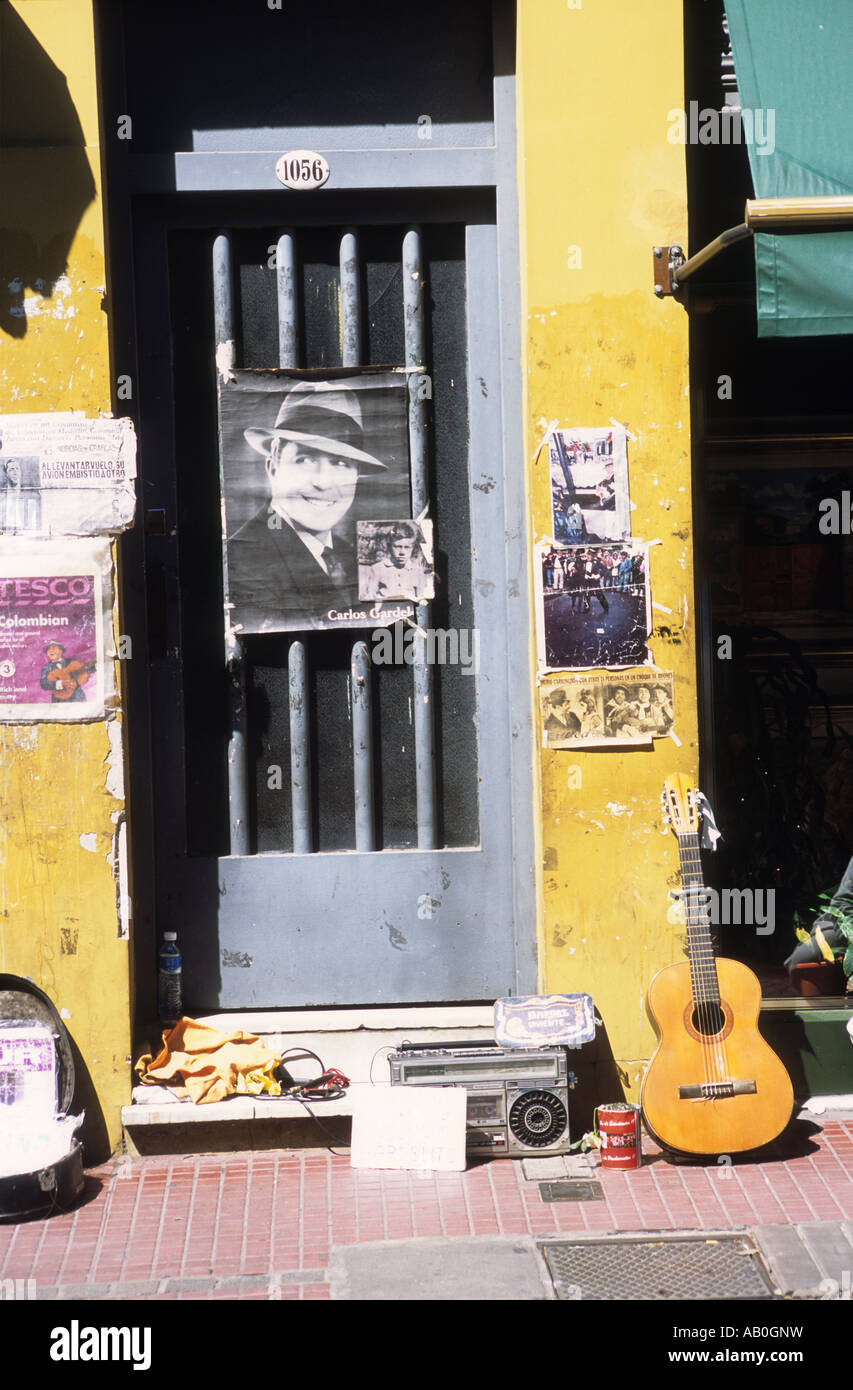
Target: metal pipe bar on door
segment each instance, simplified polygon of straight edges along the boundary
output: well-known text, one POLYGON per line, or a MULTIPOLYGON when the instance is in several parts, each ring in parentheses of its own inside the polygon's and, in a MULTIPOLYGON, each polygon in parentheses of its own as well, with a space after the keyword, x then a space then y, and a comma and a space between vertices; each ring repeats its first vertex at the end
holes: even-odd
MULTIPOLYGON (((356 850, 367 852, 376 849, 376 826, 373 766, 374 760, 373 737, 371 672, 368 648, 364 642, 356 642, 351 650, 350 683, 351 693, 356 850)), ((340 253, 341 357, 343 367, 361 366, 362 315, 358 235, 354 230, 345 230, 341 237, 340 253)))
MULTIPOLYGON (((292 640, 288 649, 288 679, 290 754, 290 770, 293 852, 300 855, 313 852, 310 746, 310 698, 306 644, 299 638, 292 640)), ((299 336, 296 247, 292 232, 282 231, 276 246, 276 273, 278 316, 279 364, 283 368, 297 368, 299 336)))
MULTIPOLYGON (((225 657, 228 707, 228 749, 227 753, 230 849, 232 856, 249 854, 249 806, 246 713, 245 668, 243 645, 238 635, 231 632, 228 611, 226 607, 225 657)), ((213 249, 213 281, 216 363, 220 372, 234 365, 235 355, 232 254, 230 232, 221 232, 215 237, 213 249)), ((223 589, 228 602, 228 571, 227 546, 223 523, 222 552, 223 589)))
MULTIPOLYGON (((413 708, 416 772, 417 836, 419 849, 437 848, 434 717, 433 710, 434 683, 425 640, 417 635, 414 646, 413 679, 413 708)), ((426 367, 423 257, 421 230, 415 226, 406 231, 403 242, 403 288, 406 366, 410 369, 426 367)), ((426 378, 423 372, 410 370, 407 375, 410 460, 413 516, 418 517, 427 510, 429 500, 427 424, 423 385, 426 378)), ((430 628, 430 603, 419 603, 416 610, 418 628, 425 634, 430 628)))

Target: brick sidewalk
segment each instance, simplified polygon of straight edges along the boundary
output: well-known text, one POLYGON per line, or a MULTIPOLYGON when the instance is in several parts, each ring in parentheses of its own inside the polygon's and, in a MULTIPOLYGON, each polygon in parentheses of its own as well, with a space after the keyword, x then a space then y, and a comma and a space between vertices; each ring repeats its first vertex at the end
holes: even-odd
POLYGON ((670 1165, 645 1140, 646 1164, 634 1172, 589 1171, 603 1186, 603 1200, 545 1203, 536 1180, 526 1180, 520 1163, 502 1160, 481 1163, 458 1175, 353 1171, 346 1156, 316 1150, 116 1159, 88 1173, 84 1199, 73 1212, 0 1228, 0 1279, 36 1280, 37 1298, 172 1299, 248 1298, 328 1299, 328 1267, 332 1246, 420 1237, 538 1236, 737 1228, 782 1223, 843 1221, 853 1216, 853 1121, 828 1120, 823 1123, 797 1121, 763 1160, 704 1165, 670 1165))

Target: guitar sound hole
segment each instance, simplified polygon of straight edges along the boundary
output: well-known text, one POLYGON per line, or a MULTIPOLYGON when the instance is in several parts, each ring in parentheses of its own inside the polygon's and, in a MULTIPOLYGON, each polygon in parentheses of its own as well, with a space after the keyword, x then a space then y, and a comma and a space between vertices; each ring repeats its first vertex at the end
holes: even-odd
POLYGON ((692 1024, 697 1033, 703 1036, 714 1036, 722 1031, 725 1025, 725 1014, 720 1005, 713 1003, 705 1003, 694 1008, 691 1018, 692 1024))

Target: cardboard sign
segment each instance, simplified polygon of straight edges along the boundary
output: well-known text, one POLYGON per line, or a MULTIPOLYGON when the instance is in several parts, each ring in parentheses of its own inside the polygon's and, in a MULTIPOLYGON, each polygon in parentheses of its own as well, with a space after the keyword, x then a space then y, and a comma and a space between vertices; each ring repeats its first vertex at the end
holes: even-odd
POLYGON ((499 999, 495 1004, 494 1025, 496 1043, 505 1048, 535 1048, 560 1045, 576 1047, 592 1040, 595 1034, 595 1017, 592 997, 586 993, 561 995, 535 996, 499 999))
POLYGON ((364 1087, 360 1093, 352 1093, 354 1102, 351 1155, 351 1165, 355 1168, 377 1169, 463 1171, 466 1167, 465 1145, 467 1093, 464 1088, 411 1086, 364 1087))

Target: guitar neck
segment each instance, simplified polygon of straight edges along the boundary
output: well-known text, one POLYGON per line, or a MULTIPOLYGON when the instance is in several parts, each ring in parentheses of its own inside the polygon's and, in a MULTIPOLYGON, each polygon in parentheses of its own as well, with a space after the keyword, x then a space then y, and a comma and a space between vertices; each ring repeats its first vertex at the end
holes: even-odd
POLYGON ((685 908, 689 961, 694 1002, 720 1004, 719 986, 710 923, 710 908, 703 880, 698 836, 697 832, 678 832, 683 904, 685 908))

